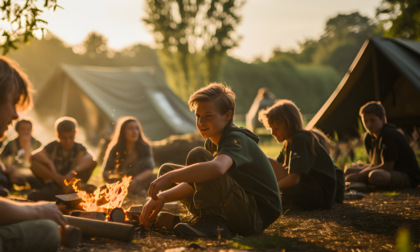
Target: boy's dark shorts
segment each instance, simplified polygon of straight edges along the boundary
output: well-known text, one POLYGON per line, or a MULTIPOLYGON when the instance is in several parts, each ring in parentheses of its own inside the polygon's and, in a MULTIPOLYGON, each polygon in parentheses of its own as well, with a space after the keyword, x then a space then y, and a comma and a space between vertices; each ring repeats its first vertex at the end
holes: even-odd
POLYGON ((397 188, 409 188, 414 186, 411 184, 409 176, 406 173, 394 170, 388 172, 392 175, 391 176, 390 187, 397 188))

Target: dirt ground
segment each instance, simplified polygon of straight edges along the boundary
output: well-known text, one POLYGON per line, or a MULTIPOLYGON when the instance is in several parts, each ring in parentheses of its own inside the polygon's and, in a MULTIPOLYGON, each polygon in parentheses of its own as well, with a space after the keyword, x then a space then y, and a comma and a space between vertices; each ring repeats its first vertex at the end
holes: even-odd
POLYGON ((84 238, 81 244, 76 248, 69 248, 61 247, 59 251, 166 251, 170 252, 187 251, 240 251, 245 250, 266 251, 405 251, 399 249, 401 245, 410 246, 415 251, 420 251, 420 188, 393 191, 387 191, 366 193, 364 199, 346 199, 343 204, 337 204, 330 210, 306 211, 284 208, 284 212, 275 223, 265 230, 264 234, 250 237, 235 237, 231 240, 218 240, 204 239, 190 240, 180 239, 169 233, 145 230, 137 227, 133 241, 129 243, 101 238, 84 238), (396 242, 405 240, 410 238, 411 242, 396 242))

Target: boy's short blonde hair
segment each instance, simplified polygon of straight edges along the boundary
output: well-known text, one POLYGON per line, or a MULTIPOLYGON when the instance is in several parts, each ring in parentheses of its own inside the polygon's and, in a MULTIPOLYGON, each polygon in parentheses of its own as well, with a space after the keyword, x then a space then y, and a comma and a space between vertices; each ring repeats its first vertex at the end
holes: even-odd
POLYGON ((58 134, 60 134, 66 132, 75 132, 77 128, 77 122, 74 118, 70 117, 60 117, 55 123, 55 129, 58 134))
MULTIPOLYGON (((188 102, 189 107, 191 111, 196 110, 197 102, 204 101, 214 101, 217 105, 219 107, 219 111, 222 115, 226 114, 230 110, 232 110, 232 115, 234 114, 235 106, 235 95, 233 91, 228 87, 220 83, 213 83, 201 88, 192 94, 188 102)), ((231 124, 233 121, 233 115, 230 122, 231 124)))

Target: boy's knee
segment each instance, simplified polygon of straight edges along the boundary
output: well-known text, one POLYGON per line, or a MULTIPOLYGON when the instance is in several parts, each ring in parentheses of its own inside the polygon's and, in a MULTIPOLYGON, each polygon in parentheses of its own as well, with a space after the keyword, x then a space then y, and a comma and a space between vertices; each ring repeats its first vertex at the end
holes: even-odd
POLYGON ((382 170, 373 170, 373 171, 369 173, 368 179, 369 183, 370 184, 378 186, 384 186, 389 185, 391 177, 390 176, 389 172, 382 170))
POLYGON ((28 223, 31 228, 27 228, 27 238, 31 241, 27 244, 31 249, 36 248, 40 251, 56 251, 59 247, 61 242, 61 238, 59 229, 58 224, 51 220, 44 219, 42 220, 36 220, 32 221, 32 224, 28 223), (33 233, 36 232, 36 234, 33 233))
POLYGON ((175 169, 174 168, 173 165, 172 165, 168 163, 169 164, 164 164, 159 168, 158 177, 162 176, 162 175, 166 174, 166 173, 171 171, 175 169))
POLYGON ((205 149, 202 147, 196 147, 189 152, 186 160, 186 164, 189 165, 201 162, 204 162, 209 161, 213 159, 213 157, 210 152, 205 149))
MULTIPOLYGON (((48 247, 53 251, 57 250, 59 247, 61 242, 61 238, 60 233, 58 226, 54 221, 50 220, 46 220, 42 230, 44 230, 45 238, 45 242, 46 240, 49 245, 48 247)), ((47 248, 46 252, 48 250, 47 248)))

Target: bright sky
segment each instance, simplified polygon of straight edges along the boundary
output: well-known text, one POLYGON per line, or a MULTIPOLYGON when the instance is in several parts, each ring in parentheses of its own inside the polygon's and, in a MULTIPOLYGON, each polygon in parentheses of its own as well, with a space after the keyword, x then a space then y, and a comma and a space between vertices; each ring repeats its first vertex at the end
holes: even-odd
MULTIPOLYGON (((238 31, 242 38, 239 47, 229 52, 232 56, 249 61, 259 56, 265 59, 270 56, 274 48, 289 49, 298 49, 298 43, 308 38, 317 38, 322 34, 326 21, 339 13, 347 14, 357 10, 363 15, 373 18, 375 14, 375 9, 382 0, 248 0, 243 9, 243 19, 238 31)), ((96 31, 108 37, 109 46, 114 49, 119 49, 138 42, 153 45, 153 37, 140 19, 144 16, 144 0, 59 0, 58 2, 65 9, 59 9, 55 12, 48 13, 43 17, 49 22, 48 29, 72 46, 81 43, 90 31, 96 31)))

